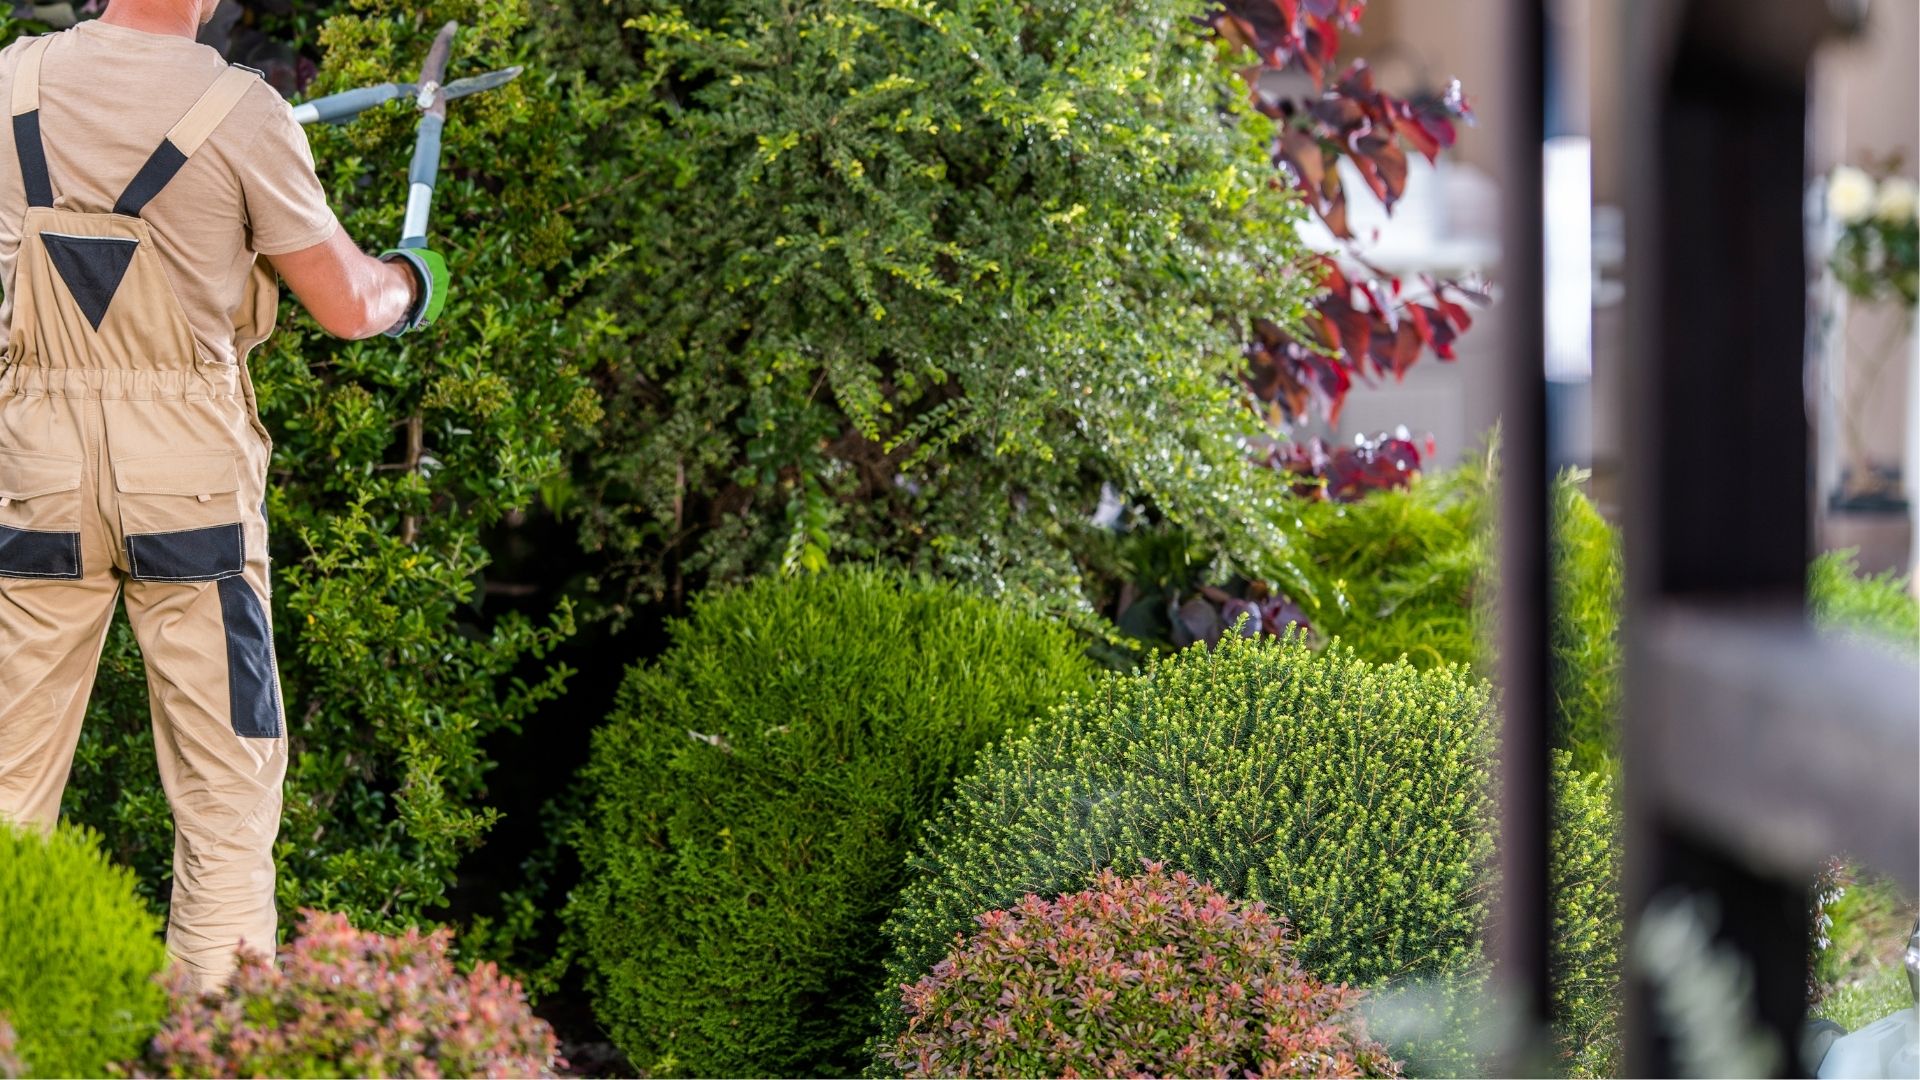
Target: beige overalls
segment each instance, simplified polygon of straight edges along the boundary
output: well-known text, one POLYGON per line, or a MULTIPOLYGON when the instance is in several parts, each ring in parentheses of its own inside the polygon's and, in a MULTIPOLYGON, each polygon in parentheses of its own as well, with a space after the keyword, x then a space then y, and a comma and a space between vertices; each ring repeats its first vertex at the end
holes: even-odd
POLYGON ((243 357, 271 331, 276 295, 271 272, 257 262, 237 328, 238 364, 202 357, 140 211, 228 114, 258 76, 236 67, 218 77, 128 184, 112 212, 63 205, 52 189, 39 128, 39 73, 48 37, 27 46, 12 86, 11 119, 28 202, 15 274, 10 338, 0 368, 0 816, 49 826, 56 819, 106 631, 120 593, 145 661, 160 776, 173 810, 177 838, 167 948, 205 988, 224 983, 239 943, 270 953, 275 943, 274 861, 288 746, 271 630, 264 494, 271 442, 259 420, 243 357))

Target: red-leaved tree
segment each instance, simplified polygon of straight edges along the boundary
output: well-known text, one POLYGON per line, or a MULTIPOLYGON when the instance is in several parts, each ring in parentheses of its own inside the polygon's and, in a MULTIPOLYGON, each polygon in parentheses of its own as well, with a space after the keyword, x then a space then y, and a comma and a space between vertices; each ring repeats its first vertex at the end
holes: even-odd
MULTIPOLYGON (((1471 121, 1471 111, 1456 80, 1437 92, 1399 98, 1380 89, 1363 59, 1336 67, 1341 35, 1357 30, 1367 0, 1222 0, 1210 22, 1220 36, 1251 51, 1258 61, 1244 73, 1256 107, 1278 124, 1272 157, 1336 238, 1353 241, 1338 163, 1345 157, 1389 213, 1406 189, 1409 149, 1432 161, 1456 141, 1456 124, 1471 121), (1305 72, 1313 91, 1300 97, 1275 95, 1262 85, 1269 72, 1305 72)), ((1422 275, 1414 289, 1400 278, 1380 275, 1350 250, 1318 258, 1325 288, 1314 300, 1303 338, 1273 319, 1254 317, 1244 383, 1254 402, 1276 428, 1290 427, 1316 410, 1334 422, 1351 388, 1389 377, 1399 379, 1425 353, 1452 360, 1455 340, 1472 324, 1465 302, 1485 299, 1472 287, 1422 275)), ((1394 446, 1396 469, 1367 468, 1389 436, 1383 435, 1369 447, 1329 448, 1311 439, 1292 452, 1276 453, 1270 463, 1318 481, 1336 472, 1348 479, 1337 492, 1318 487, 1332 498, 1353 498, 1382 486, 1402 486, 1418 467, 1420 455, 1410 442, 1394 446), (1410 451, 1413 469, 1402 467, 1410 451)))

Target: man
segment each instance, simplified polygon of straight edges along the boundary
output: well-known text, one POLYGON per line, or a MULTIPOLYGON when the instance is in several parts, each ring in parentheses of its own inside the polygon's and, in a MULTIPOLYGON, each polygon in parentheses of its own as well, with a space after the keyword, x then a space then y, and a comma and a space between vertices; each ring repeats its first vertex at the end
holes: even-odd
POLYGON ((239 946, 271 953, 276 942, 273 862, 288 744, 271 634, 264 498, 271 442, 257 415, 245 354, 271 331, 277 296, 270 262, 323 329, 350 339, 414 329, 446 286, 443 263, 429 252, 364 255, 338 225, 316 177, 306 139, 286 103, 252 71, 230 66, 194 37, 219 0, 112 0, 102 17, 57 34, 19 41, 0 52, 0 103, 11 103, 12 125, 0 125, 0 319, 8 342, 0 367, 0 818, 50 827, 57 815, 104 637, 120 593, 146 662, 159 772, 175 816, 176 842, 167 949, 204 990, 224 985, 239 946))

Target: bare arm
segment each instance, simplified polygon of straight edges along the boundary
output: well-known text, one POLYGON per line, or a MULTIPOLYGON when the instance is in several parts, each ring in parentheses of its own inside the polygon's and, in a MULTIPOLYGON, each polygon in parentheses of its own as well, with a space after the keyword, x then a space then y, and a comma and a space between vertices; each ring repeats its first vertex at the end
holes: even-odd
POLYGON ((271 263, 315 320, 329 333, 348 339, 361 339, 377 335, 395 326, 410 310, 415 301, 416 280, 414 272, 404 263, 382 261, 359 250, 343 228, 337 227, 326 241, 294 252, 269 256, 271 263))

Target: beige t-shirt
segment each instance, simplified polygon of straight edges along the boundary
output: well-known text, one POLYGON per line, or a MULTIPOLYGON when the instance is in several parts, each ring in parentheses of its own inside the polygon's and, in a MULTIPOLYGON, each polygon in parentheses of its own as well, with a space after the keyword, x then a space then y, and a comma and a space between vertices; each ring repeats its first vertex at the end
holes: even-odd
MULTIPOLYGON (((233 321, 256 253, 270 255, 296 251, 327 240, 337 224, 315 172, 308 142, 286 102, 262 79, 140 214, 152 230, 164 267, 190 323, 203 359, 230 363, 234 360, 233 321)), ((180 37, 156 34, 89 20, 55 36, 42 60, 39 122, 56 206, 106 213, 169 130, 228 66, 215 50, 180 37)), ((0 119, 0 282, 10 295, 27 202, 10 124, 0 119)), ((24 39, 0 51, 0 115, 4 115, 24 39)), ((0 341, 6 340, 12 312, 11 297, 0 303, 0 341)))

